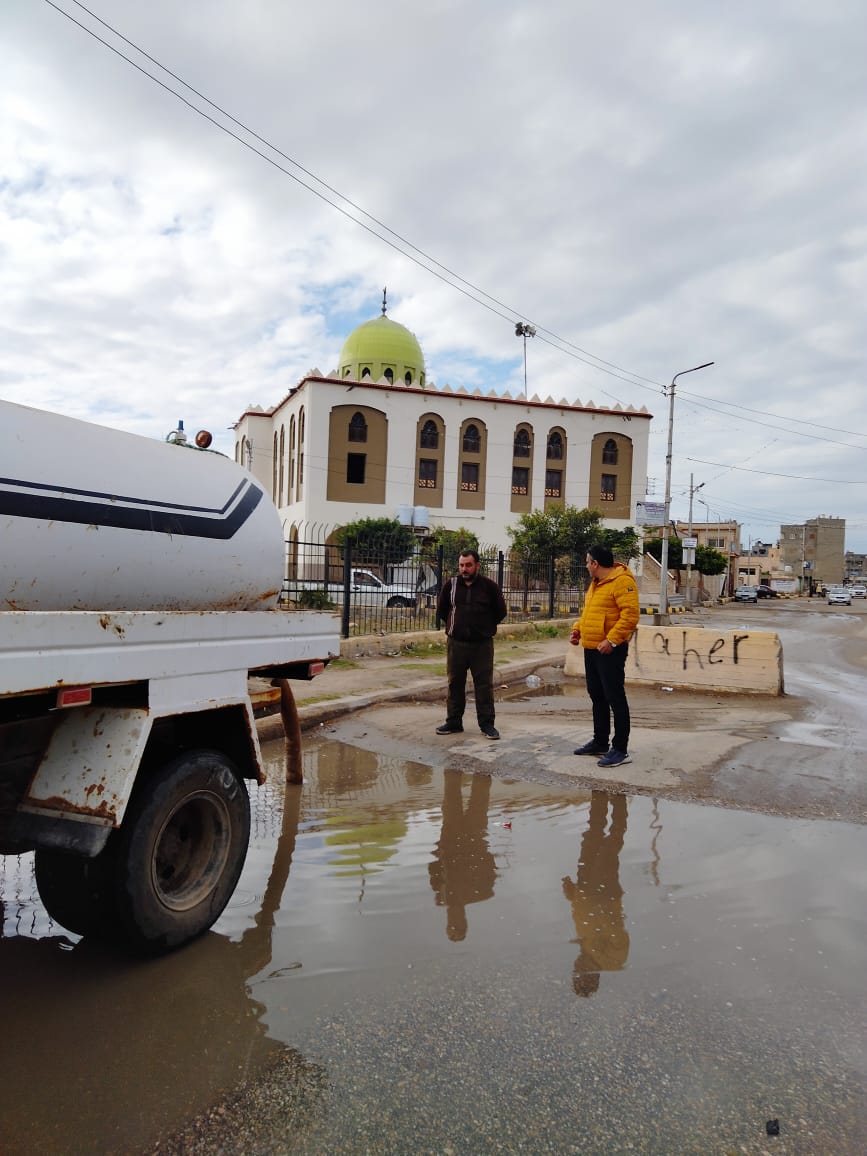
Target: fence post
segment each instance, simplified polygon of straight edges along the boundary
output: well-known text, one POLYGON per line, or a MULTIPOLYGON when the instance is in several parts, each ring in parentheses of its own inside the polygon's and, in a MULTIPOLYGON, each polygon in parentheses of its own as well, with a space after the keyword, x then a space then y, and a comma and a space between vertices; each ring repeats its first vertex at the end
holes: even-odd
POLYGON ((497 576, 497 582, 501 590, 503 589, 505 574, 505 564, 504 553, 500 550, 498 553, 497 576))
POLYGON ((351 546, 347 541, 344 545, 343 590, 343 601, 341 619, 341 632, 343 638, 349 639, 350 601, 352 558, 351 546))
POLYGON ((549 572, 549 603, 548 618, 553 619, 555 615, 555 587, 556 579, 555 556, 553 552, 550 559, 549 572))
MULTIPOLYGON (((437 587, 437 608, 439 601, 439 595, 444 584, 444 547, 441 543, 437 548, 436 559, 437 587)), ((435 630, 441 629, 441 620, 437 612, 435 615, 435 630)))

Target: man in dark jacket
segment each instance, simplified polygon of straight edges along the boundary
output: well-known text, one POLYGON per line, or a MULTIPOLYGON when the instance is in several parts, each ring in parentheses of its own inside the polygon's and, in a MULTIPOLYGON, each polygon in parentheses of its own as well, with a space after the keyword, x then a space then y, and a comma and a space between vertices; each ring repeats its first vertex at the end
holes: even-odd
POLYGON ((495 725, 493 686, 494 651, 493 640, 498 625, 508 614, 502 593, 497 583, 481 574, 476 550, 465 550, 459 556, 459 577, 451 579, 442 588, 437 607, 437 617, 444 621, 447 635, 447 665, 448 693, 446 722, 435 732, 442 735, 463 732, 463 716, 466 704, 466 681, 468 672, 472 673, 477 717, 481 732, 494 741, 500 737, 495 725))

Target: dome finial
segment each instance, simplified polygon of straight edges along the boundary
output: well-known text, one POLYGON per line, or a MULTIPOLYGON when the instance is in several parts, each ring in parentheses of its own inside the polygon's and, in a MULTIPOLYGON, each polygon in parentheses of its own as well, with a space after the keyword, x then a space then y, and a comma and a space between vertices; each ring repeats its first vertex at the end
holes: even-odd
POLYGON ((382 316, 385 316, 387 311, 387 287, 384 287, 383 292, 382 312, 382 316))

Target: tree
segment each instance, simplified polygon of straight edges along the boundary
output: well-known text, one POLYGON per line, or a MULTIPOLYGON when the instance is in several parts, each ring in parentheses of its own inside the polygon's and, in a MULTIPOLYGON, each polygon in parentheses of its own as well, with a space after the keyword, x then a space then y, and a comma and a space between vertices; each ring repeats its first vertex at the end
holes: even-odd
POLYGON ((698 544, 696 548, 696 558, 695 567, 704 576, 714 576, 724 573, 728 565, 728 559, 725 554, 714 548, 698 544))
MULTIPOLYGON (((669 540, 668 557, 668 566, 670 570, 679 570, 683 568, 682 555, 682 543, 680 539, 672 536, 669 540)), ((645 551, 661 563, 662 549, 662 537, 646 541, 644 547, 645 551)))
POLYGON ((412 527, 390 518, 365 518, 347 524, 335 531, 334 540, 338 546, 351 546, 353 561, 359 565, 375 566, 400 563, 412 553, 415 545, 415 537, 412 527))
POLYGON ((435 560, 439 547, 443 548, 443 563, 444 575, 454 573, 457 569, 458 558, 461 552, 466 549, 475 549, 478 553, 479 543, 477 535, 473 532, 462 527, 456 530, 449 530, 443 527, 436 527, 425 541, 426 546, 435 560))
POLYGON ((617 560, 625 562, 639 554, 639 539, 632 526, 619 531, 603 526, 601 511, 567 505, 521 515, 517 526, 507 529, 512 541, 512 552, 525 558, 558 556, 561 560, 565 555, 571 559, 572 581, 582 572, 587 549, 593 545, 607 545, 617 560))
MULTIPOLYGON (((694 568, 704 575, 709 576, 717 575, 725 572, 728 562, 726 555, 716 549, 700 545, 696 547, 694 568)), ((673 536, 669 541, 669 549, 668 564, 670 570, 682 570, 686 568, 683 558, 683 550, 681 540, 673 536)), ((645 551, 661 562, 662 538, 648 540, 645 544, 645 551)))

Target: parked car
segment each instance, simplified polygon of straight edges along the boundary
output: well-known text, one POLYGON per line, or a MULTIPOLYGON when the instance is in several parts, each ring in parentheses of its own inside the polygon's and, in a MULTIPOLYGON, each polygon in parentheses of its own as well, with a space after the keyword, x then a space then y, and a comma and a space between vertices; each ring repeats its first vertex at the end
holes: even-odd
MULTIPOLYGON (((350 599, 353 610, 362 608, 379 609, 384 608, 391 609, 415 607, 418 603, 428 606, 434 605, 439 589, 435 573, 429 566, 423 566, 417 575, 408 575, 401 581, 389 584, 369 569, 352 569, 350 577, 350 599)), ((321 609, 342 604, 344 588, 342 581, 333 579, 327 585, 323 580, 314 581, 286 579, 283 584, 281 600, 284 604, 292 603, 321 609)))
POLYGON ((778 597, 778 591, 764 584, 761 584, 756 587, 758 598, 774 598, 778 597))
POLYGON ((759 597, 758 592, 759 587, 754 585, 744 585, 736 588, 734 595, 734 600, 742 602, 751 602, 756 603, 759 597))
POLYGON ((849 588, 841 586, 829 588, 827 592, 827 604, 842 604, 851 605, 851 596, 849 588))
POLYGON ((850 592, 853 597, 867 597, 867 587, 860 584, 850 586, 850 592))

